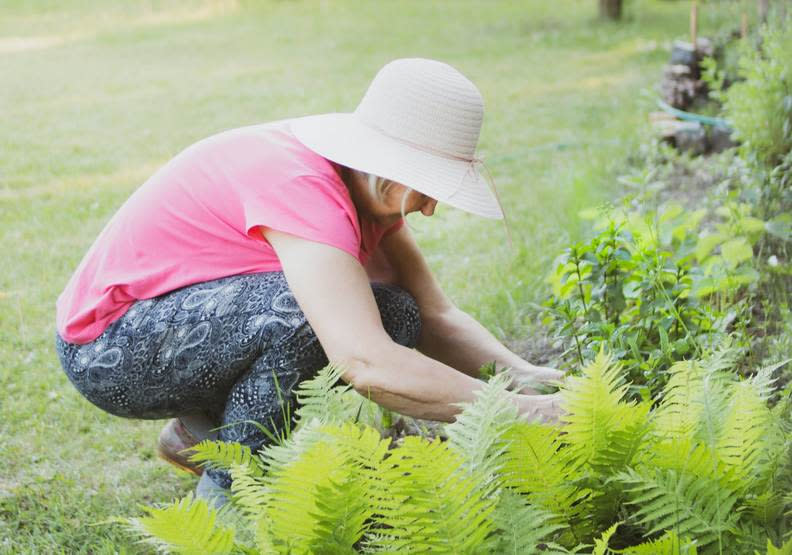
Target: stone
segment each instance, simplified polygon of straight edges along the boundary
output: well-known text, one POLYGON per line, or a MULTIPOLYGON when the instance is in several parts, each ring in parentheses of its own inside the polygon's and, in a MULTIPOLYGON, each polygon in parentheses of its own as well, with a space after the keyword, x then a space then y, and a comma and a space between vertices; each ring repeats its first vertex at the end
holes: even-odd
POLYGON ((709 131, 709 143, 710 151, 716 153, 737 146, 737 142, 732 139, 732 131, 730 128, 726 128, 719 126, 712 126, 709 131))
POLYGON ((672 47, 670 65, 684 65, 692 68, 697 65, 698 60, 697 59, 696 51, 692 44, 684 41, 674 41, 672 47))
POLYGON ((702 124, 695 122, 680 122, 674 133, 674 143, 677 149, 681 152, 689 152, 695 155, 705 154, 709 147, 707 133, 702 124))

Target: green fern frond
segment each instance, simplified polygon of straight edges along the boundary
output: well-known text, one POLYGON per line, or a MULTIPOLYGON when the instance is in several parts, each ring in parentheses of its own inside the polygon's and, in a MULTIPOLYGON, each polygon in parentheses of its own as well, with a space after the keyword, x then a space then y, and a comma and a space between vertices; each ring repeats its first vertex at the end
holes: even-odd
POLYGON ((539 548, 540 544, 546 546, 551 543, 551 536, 566 526, 557 523, 555 515, 530 504, 524 496, 505 488, 500 494, 497 505, 492 515, 492 519, 496 527, 496 532, 493 543, 487 551, 501 555, 527 555, 548 554, 548 550, 539 548))
POLYGON ((262 476, 253 473, 248 465, 236 465, 231 467, 230 473, 232 478, 232 483, 231 487, 233 503, 251 523, 255 525, 265 512, 269 501, 270 497, 267 491, 265 482, 262 476))
POLYGON ((767 542, 767 550, 766 555, 792 555, 792 538, 791 538, 783 544, 780 548, 775 546, 768 538, 767 542))
POLYGON ((674 364, 668 371, 669 379, 663 391, 663 398, 654 415, 658 432, 663 438, 674 441, 693 435, 697 431, 702 407, 699 402, 701 385, 704 378, 704 370, 697 361, 682 361, 674 364))
POLYGON ((740 515, 734 510, 738 497, 736 493, 725 489, 720 481, 686 474, 681 474, 673 470, 649 469, 639 471, 630 469, 619 475, 619 479, 625 486, 629 499, 628 503, 634 506, 637 510, 632 516, 637 522, 646 528, 645 536, 649 536, 665 530, 673 530, 679 535, 688 536, 697 541, 699 546, 706 546, 715 543, 722 545, 740 515))
POLYGON ((611 460, 628 460, 636 452, 646 432, 648 407, 637 408, 635 404, 622 402, 629 387, 624 383, 620 365, 615 363, 604 352, 600 352, 592 363, 584 369, 581 377, 570 377, 562 391, 563 407, 567 414, 563 417, 565 438, 569 450, 584 463, 606 470, 611 460), (620 435, 620 446, 614 443, 614 433, 625 431, 628 427, 631 431, 620 435))
POLYGON ((647 439, 653 429, 652 422, 649 417, 651 401, 647 401, 636 405, 621 405, 617 411, 617 423, 607 436, 607 440, 599 452, 594 454, 588 463, 600 474, 606 476, 617 473, 641 459, 646 446, 647 439))
POLYGON ((295 392, 299 407, 296 411, 297 425, 316 419, 324 424, 342 418, 346 415, 346 406, 338 406, 344 392, 351 390, 352 385, 337 385, 343 372, 342 368, 329 365, 318 371, 314 378, 301 381, 295 392))
POLYGON ((344 371, 339 367, 329 365, 319 371, 314 378, 302 381, 296 391, 296 395, 299 407, 296 411, 297 428, 313 420, 318 420, 321 424, 338 423, 353 421, 379 428, 379 423, 381 411, 380 407, 356 392, 350 384, 337 385, 344 371))
POLYGON ((354 547, 368 529, 367 521, 372 515, 364 482, 351 480, 336 482, 331 479, 328 483, 319 485, 316 490, 317 504, 315 533, 316 536, 308 546, 309 553, 344 554, 356 554, 354 547))
POLYGON ((622 523, 616 522, 606 530, 603 533, 599 538, 595 539, 594 550, 592 551, 592 555, 605 555, 608 550, 608 544, 611 538, 615 533, 618 527, 622 523))
POLYGON ((507 443, 503 436, 518 422, 518 412, 516 404, 512 400, 512 395, 507 389, 510 380, 504 374, 495 377, 476 393, 476 400, 472 403, 466 404, 454 423, 446 426, 445 431, 450 445, 456 449, 464 458, 468 467, 477 471, 484 475, 494 475, 501 466, 501 456, 506 449, 507 443))
MULTIPOLYGON (((701 382, 699 397, 694 401, 701 405, 701 410, 699 414, 699 421, 695 436, 700 442, 708 447, 714 452, 718 452, 718 441, 723 431, 725 419, 728 411, 730 392, 729 384, 720 375, 706 372, 701 382)), ((714 464, 713 473, 717 469, 714 464)))
POLYGON ((753 553, 758 551, 763 552, 769 538, 777 539, 776 535, 772 533, 772 530, 767 529, 757 522, 752 521, 744 515, 736 525, 733 536, 730 540, 728 547, 731 552, 743 554, 753 553))
POLYGON ((407 436, 399 447, 391 451, 383 477, 388 486, 388 493, 374 517, 377 532, 367 544, 367 548, 374 551, 452 553, 456 554, 478 552, 495 526, 490 517, 495 507, 495 497, 481 498, 475 495, 480 477, 470 473, 461 455, 438 439, 430 442, 422 438, 407 436))
POLYGON ((384 488, 380 467, 388 452, 388 440, 381 439, 377 431, 352 424, 317 426, 316 421, 311 425, 298 430, 286 444, 264 451, 263 456, 267 463, 266 487, 269 498, 266 510, 273 545, 283 552, 309 552, 334 553, 347 552, 364 534, 377 504, 384 495, 376 490, 384 488))
POLYGON ((202 466, 209 466, 225 470, 229 470, 235 466, 247 466, 252 475, 259 476, 263 473, 259 462, 252 454, 250 448, 235 442, 227 442, 211 440, 204 440, 191 448, 194 452, 190 457, 190 461, 198 463, 202 466))
POLYGON ((764 463, 768 462, 765 457, 767 450, 767 434, 772 415, 759 391, 751 381, 731 383, 731 396, 716 449, 726 469, 732 471, 740 480, 746 490, 754 484, 754 479, 762 474, 764 463))
POLYGON ((132 529, 146 537, 143 541, 162 551, 191 555, 203 555, 207 553, 230 553, 234 548, 235 531, 231 528, 216 525, 217 511, 209 507, 205 501, 196 499, 191 494, 163 508, 145 507, 148 516, 130 519, 129 522, 132 529))
POLYGON ((657 441, 650 445, 646 463, 654 468, 670 470, 680 473, 703 477, 723 476, 723 472, 713 471, 713 467, 717 469, 721 463, 717 453, 705 445, 703 445, 692 437, 686 437, 678 440, 667 440, 657 441))
POLYGON ((614 550, 615 553, 626 555, 697 555, 698 551, 695 542, 688 540, 680 540, 677 534, 673 530, 668 530, 659 538, 655 540, 650 540, 639 545, 629 547, 622 550, 614 550))
POLYGON ((284 467, 300 457, 322 439, 322 435, 320 429, 322 424, 318 420, 314 419, 303 423, 300 427, 292 433, 288 439, 281 444, 271 444, 258 454, 263 465, 265 474, 271 473, 273 469, 284 467))
POLYGON ((751 378, 752 383, 763 400, 768 400, 775 393, 776 385, 778 379, 774 376, 775 371, 789 363, 792 362, 792 358, 790 358, 772 365, 764 367, 757 371, 756 375, 751 378))
POLYGON ((581 475, 580 463, 569 455, 568 450, 562 448, 559 429, 532 423, 521 423, 508 430, 504 437, 508 446, 503 456, 502 479, 504 484, 527 495, 532 503, 544 509, 561 515, 566 522, 577 513, 582 501, 587 495, 587 491, 581 491, 574 483, 581 475))

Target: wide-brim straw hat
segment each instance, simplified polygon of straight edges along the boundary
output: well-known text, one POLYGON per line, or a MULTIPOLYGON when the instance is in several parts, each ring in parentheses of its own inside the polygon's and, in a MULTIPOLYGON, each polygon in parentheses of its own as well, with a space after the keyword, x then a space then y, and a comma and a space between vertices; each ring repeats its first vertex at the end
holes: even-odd
POLYGON ((439 61, 415 58, 394 60, 386 65, 378 72, 354 113, 331 113, 304 117, 291 121, 292 131, 304 145, 331 161, 364 172, 398 182, 439 201, 471 213, 495 219, 503 218, 503 212, 490 179, 481 172, 483 165, 475 153, 483 118, 483 99, 477 87, 453 67, 439 61))

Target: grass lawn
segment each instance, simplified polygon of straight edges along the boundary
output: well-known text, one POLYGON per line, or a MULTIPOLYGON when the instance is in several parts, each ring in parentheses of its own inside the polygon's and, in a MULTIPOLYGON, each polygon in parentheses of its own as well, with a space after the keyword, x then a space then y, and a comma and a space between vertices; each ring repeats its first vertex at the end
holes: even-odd
MULTIPOLYGON (((156 459, 153 446, 161 422, 129 421, 106 415, 82 399, 65 379, 53 352, 55 298, 100 229, 127 196, 160 165, 193 141, 227 128, 305 114, 353 109, 377 69, 394 57, 435 57, 456 66, 479 86, 488 104, 480 150, 497 182, 511 222, 515 246, 509 250, 501 225, 441 207, 432 219, 413 218, 412 224, 429 260, 450 295, 504 339, 520 339, 532 330, 529 304, 542 299, 547 266, 565 242, 581 233, 577 212, 619 193, 614 177, 641 136, 670 40, 686 34, 688 2, 633 0, 627 3, 627 20, 617 24, 596 21, 595 0, 398 2, 165 0, 109 2, 102 0, 4 0, 0 8, 0 237, 3 252, 0 293, 0 552, 136 552, 142 549, 116 525, 101 524, 108 517, 139 514, 139 504, 168 501, 187 492, 195 481, 156 459)), ((738 20, 738 2, 717 2, 702 6, 701 35, 738 20)))

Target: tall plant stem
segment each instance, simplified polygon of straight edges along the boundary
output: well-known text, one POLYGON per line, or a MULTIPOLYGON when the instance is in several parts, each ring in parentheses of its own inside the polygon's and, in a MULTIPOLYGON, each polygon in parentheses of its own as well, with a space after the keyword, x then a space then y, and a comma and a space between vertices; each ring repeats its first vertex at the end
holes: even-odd
POLYGON ((576 272, 578 279, 578 283, 577 281, 578 289, 580 294, 581 300, 583 306, 584 312, 588 312, 587 305, 586 305, 584 292, 582 286, 582 278, 580 270, 580 260, 576 254, 575 261, 576 272))

